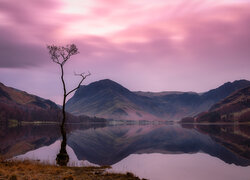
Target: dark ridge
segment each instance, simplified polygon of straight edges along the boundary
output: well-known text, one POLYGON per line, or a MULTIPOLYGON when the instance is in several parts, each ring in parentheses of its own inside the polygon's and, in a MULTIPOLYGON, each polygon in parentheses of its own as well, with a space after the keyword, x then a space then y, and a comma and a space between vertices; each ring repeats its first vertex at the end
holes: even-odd
POLYGON ((114 91, 118 92, 122 94, 129 94, 130 92, 129 90, 117 83, 113 81, 108 79, 104 79, 104 80, 97 81, 89 84, 90 85, 85 86, 81 86, 76 92, 74 96, 75 98, 84 97, 90 96, 99 92, 100 91, 106 90, 109 89, 110 91, 114 91))
POLYGON ((202 97, 205 100, 214 99, 212 100, 218 101, 225 98, 231 94, 232 93, 240 89, 250 86, 250 81, 244 80, 237 80, 233 82, 228 82, 219 87, 215 89, 213 89, 203 94, 202 97))
POLYGON ((239 103, 238 101, 238 106, 239 106, 238 108, 242 109, 250 107, 250 103, 248 98, 247 100, 247 97, 250 97, 250 86, 243 88, 233 93, 229 96, 221 101, 215 104, 211 107, 209 111, 212 111, 218 108, 235 100, 241 96, 244 96, 245 98, 245 99, 240 101, 239 103), (241 102, 241 106, 239 105, 241 102), (242 107, 243 106, 245 107, 242 107))

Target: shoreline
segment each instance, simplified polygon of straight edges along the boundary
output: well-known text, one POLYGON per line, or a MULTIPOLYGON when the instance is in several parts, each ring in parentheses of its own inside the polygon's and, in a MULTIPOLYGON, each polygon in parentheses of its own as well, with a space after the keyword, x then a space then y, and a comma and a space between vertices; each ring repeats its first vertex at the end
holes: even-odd
POLYGON ((141 180, 133 174, 128 172, 123 174, 121 173, 113 173, 105 171, 111 168, 110 166, 105 166, 97 167, 93 166, 83 167, 65 167, 54 165, 45 164, 38 161, 26 161, 28 160, 20 161, 12 161, 0 160, 0 179, 9 179, 13 180, 24 179, 35 179, 39 180, 48 179, 78 180, 82 179, 87 180, 95 180, 97 179, 108 180, 112 179, 117 180, 141 180))

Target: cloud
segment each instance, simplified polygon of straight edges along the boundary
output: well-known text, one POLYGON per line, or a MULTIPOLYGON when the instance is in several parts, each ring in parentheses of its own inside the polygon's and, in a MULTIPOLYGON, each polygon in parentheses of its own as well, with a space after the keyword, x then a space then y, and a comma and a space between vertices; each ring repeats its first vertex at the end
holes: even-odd
POLYGON ((1 28, 0 31, 0 67, 15 67, 13 68, 19 67, 38 66, 40 65, 49 62, 45 59, 48 59, 47 53, 45 50, 45 44, 35 44, 27 42, 25 42, 25 39, 20 39, 20 36, 8 29, 1 28))
POLYGON ((185 49, 187 55, 191 58, 197 61, 211 61, 215 66, 220 64, 223 65, 231 64, 237 65, 241 62, 245 64, 249 64, 248 58, 250 54, 250 45, 249 47, 250 33, 247 31, 250 27, 250 5, 244 5, 242 6, 238 6, 216 9, 218 10, 214 12, 210 12, 214 15, 211 17, 201 16, 197 18, 193 18, 189 21, 183 22, 185 31, 185 39, 183 42, 183 49, 185 49))
POLYGON ((137 27, 131 27, 115 35, 114 39, 121 43, 121 46, 131 50, 131 52, 139 52, 141 56, 145 55, 147 57, 152 52, 151 57, 153 60, 155 56, 167 57, 171 57, 170 59, 176 60, 174 59, 192 60, 191 62, 215 61, 239 63, 241 61, 247 63, 250 51, 249 41, 250 35, 248 31, 250 22, 250 4, 243 4, 245 5, 231 6, 225 6, 206 11, 193 14, 189 14, 182 17, 173 18, 170 20, 163 20, 137 27))
POLYGON ((0 18, 1 22, 0 27, 0 67, 18 67, 39 66, 48 63, 48 56, 46 51, 46 45, 55 43, 64 42, 60 37, 60 33, 65 26, 64 21, 69 21, 76 18, 74 15, 70 16, 64 15, 59 13, 58 10, 60 9, 61 5, 60 1, 46 0, 25 0, 20 3, 20 1, 14 0, 12 1, 4 0, 0 2, 0 18))
POLYGON ((46 48, 46 44, 52 44, 65 45, 71 43, 75 43, 81 52, 66 66, 79 72, 89 70, 93 73, 93 80, 104 78, 110 78, 116 80, 133 89, 141 90, 151 88, 147 81, 155 82, 153 89, 167 90, 171 85, 180 89, 188 86, 188 82, 203 82, 202 78, 207 80, 218 79, 222 82, 233 78, 245 77, 250 78, 250 74, 246 69, 250 64, 249 58, 250 54, 250 35, 249 31, 250 21, 250 5, 249 1, 226 0, 222 1, 210 0, 200 0, 196 1, 184 0, 171 1, 167 0, 152 1, 148 0, 121 0, 117 1, 95 0, 73 1, 41 0, 36 1, 30 0, 25 0, 21 3, 16 0, 2 0, 0 4, 0 67, 14 68, 35 67, 50 67, 51 63, 46 48), (183 82, 186 77, 190 80, 183 82), (207 75, 202 77, 201 74, 207 75))
POLYGON ((0 2, 0 6, 1 14, 7 14, 5 15, 9 17, 9 19, 15 23, 22 25, 27 25, 36 24, 38 25, 45 14, 45 13, 49 13, 53 10, 59 6, 59 1, 47 0, 35 0, 37 1, 29 0, 23 0, 20 4, 20 1, 16 0, 9 1, 7 0, 3 0, 0 2))
MULTIPOLYGON (((163 16, 154 21, 140 23, 135 26, 129 26, 124 30, 109 34, 107 36, 93 35, 82 35, 70 37, 59 37, 63 34, 56 34, 57 31, 63 31, 66 25, 62 23, 59 27, 54 27, 48 24, 36 26, 36 23, 34 19, 29 20, 31 27, 35 26, 36 33, 31 32, 30 37, 23 32, 17 33, 7 27, 1 28, 2 33, 0 34, 1 41, 0 47, 2 52, 0 57, 9 61, 1 61, 0 66, 6 67, 10 67, 30 65, 37 65, 48 62, 46 53, 45 44, 56 43, 62 44, 65 42, 78 44, 81 53, 78 57, 94 62, 102 62, 107 61, 111 64, 118 61, 122 63, 153 61, 157 63, 156 61, 174 61, 183 62, 187 61, 201 63, 208 61, 211 62, 219 61, 213 65, 227 63, 235 64, 239 62, 246 63, 250 52, 248 43, 250 37, 249 30, 250 8, 249 4, 240 5, 230 5, 221 6, 203 11, 197 11, 190 13, 187 9, 183 16, 165 17, 164 12, 158 11, 163 16), (49 34, 54 31, 54 35, 49 34), (37 60, 33 60, 35 56, 37 60), (39 41, 35 38, 38 37, 39 41)), ((62 14, 56 18, 59 25, 62 18, 66 17, 74 19, 75 14, 66 16, 62 14)), ((193 8, 200 5, 189 3, 189 7, 193 8)), ((125 2, 121 1, 118 6, 125 2)), ((40 8, 43 10, 47 6, 40 8)), ((76 22, 80 19, 75 18, 76 22)), ((178 7, 184 6, 179 4, 178 7)))

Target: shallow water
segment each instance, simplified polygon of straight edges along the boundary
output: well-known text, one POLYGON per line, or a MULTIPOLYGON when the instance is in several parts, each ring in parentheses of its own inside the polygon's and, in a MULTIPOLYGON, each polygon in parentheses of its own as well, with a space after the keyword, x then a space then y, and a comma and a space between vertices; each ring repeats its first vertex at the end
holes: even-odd
MULTIPOLYGON (((67 150, 70 157, 69 165, 79 166, 88 165, 111 165, 112 169, 108 171, 123 172, 132 172, 140 177, 154 180, 177 179, 193 180, 208 179, 228 180, 233 179, 250 179, 250 127, 247 125, 242 126, 194 125, 135 125, 122 125, 116 126, 98 125, 68 125, 68 142, 67 150)), ((56 155, 59 151, 60 145, 60 135, 58 125, 29 125, 20 127, 2 128, 0 132, 0 153, 7 158, 31 159, 38 160, 54 164, 56 155)))
POLYGON ((237 166, 233 164, 228 164, 215 157, 208 155, 204 153, 186 154, 169 154, 153 153, 148 154, 132 154, 127 157, 116 164, 112 165, 112 170, 115 172, 127 172, 125 171, 134 172, 138 176, 142 178, 152 179, 157 180, 175 179, 176 180, 182 179, 189 180, 209 180, 213 179, 220 180, 230 180, 243 179, 247 180, 250 176, 249 167, 245 167, 237 166))

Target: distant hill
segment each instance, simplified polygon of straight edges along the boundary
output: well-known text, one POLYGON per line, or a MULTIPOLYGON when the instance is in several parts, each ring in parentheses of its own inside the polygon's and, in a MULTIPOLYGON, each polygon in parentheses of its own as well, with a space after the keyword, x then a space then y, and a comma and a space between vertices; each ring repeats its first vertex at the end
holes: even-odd
POLYGON ((204 122, 250 122, 250 86, 247 87, 239 90, 233 93, 229 96, 211 107, 208 112, 204 112, 200 114, 193 118, 189 118, 183 119, 184 123, 185 121, 204 122))
POLYGON ((23 91, 18 90, 10 87, 5 86, 4 84, 0 83, 0 115, 1 123, 6 122, 7 124, 10 120, 13 123, 18 123, 22 121, 58 121, 58 113, 60 109, 55 103, 49 100, 44 99, 34 95, 29 94, 23 91))
POLYGON ((10 104, 23 105, 28 106, 35 109, 42 109, 46 110, 51 109, 58 109, 58 106, 53 102, 49 100, 44 99, 34 95, 29 94, 24 91, 5 86, 4 84, 0 83, 0 101, 1 103, 10 104))
MULTIPOLYGON (((17 125, 23 122, 33 122, 37 121, 42 122, 61 122, 61 111, 60 107, 53 102, 49 100, 38 97, 39 96, 32 95, 20 90, 5 86, 4 84, 0 83, 0 125, 4 125, 8 126, 13 125, 17 125)), ((67 115, 68 122, 73 122, 92 121, 99 121, 103 119, 91 118, 84 116, 76 117, 70 114, 67 115)))
POLYGON ((108 79, 104 79, 90 84, 86 86, 81 86, 70 100, 66 104, 67 111, 75 115, 86 115, 94 117, 99 117, 115 119, 134 120, 178 120, 186 116, 193 116, 201 112, 206 111, 214 104, 218 102, 237 90, 245 87, 250 86, 250 82, 246 80, 242 80, 226 83, 217 88, 201 94, 193 92, 162 92, 158 93, 146 92, 133 92, 113 81, 108 79))

